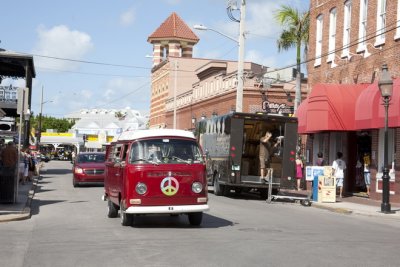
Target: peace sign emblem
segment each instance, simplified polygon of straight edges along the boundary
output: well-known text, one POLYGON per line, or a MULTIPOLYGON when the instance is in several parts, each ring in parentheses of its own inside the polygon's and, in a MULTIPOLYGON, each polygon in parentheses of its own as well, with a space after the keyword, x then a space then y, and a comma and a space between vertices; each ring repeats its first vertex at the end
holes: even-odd
POLYGON ((161 182, 160 186, 163 193, 164 194, 168 196, 172 196, 176 194, 178 191, 179 187, 179 183, 177 179, 173 177, 167 176, 169 177, 165 177, 161 182))

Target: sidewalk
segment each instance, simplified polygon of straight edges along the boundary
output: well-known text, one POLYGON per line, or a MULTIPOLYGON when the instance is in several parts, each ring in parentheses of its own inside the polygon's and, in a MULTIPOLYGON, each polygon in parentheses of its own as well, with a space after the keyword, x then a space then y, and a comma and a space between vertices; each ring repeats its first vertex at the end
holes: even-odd
POLYGON ((23 185, 19 184, 18 189, 17 202, 8 204, 0 203, 0 222, 7 222, 12 221, 29 219, 31 215, 31 202, 33 198, 39 177, 34 177, 32 182, 28 182, 23 185))
MULTIPOLYGON (((391 214, 385 214, 381 212, 381 201, 373 200, 365 197, 357 196, 348 196, 341 199, 337 198, 335 203, 330 203, 312 202, 311 207, 319 208, 328 210, 334 212, 345 214, 354 214, 367 216, 371 216, 391 218, 395 219, 400 221, 400 204, 396 203, 391 203, 391 214)), ((309 192, 303 191, 285 190, 283 193, 287 195, 301 196, 306 197, 309 192)))

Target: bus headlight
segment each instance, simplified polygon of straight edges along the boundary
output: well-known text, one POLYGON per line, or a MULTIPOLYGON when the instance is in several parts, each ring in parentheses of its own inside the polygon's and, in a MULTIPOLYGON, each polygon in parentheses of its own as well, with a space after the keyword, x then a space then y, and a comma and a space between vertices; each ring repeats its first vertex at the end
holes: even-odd
POLYGON ((146 193, 147 192, 147 188, 146 184, 139 182, 136 186, 136 188, 135 189, 138 194, 142 195, 146 193))
POLYGON ((195 193, 199 193, 203 190, 203 186, 202 183, 198 182, 194 182, 192 185, 192 191, 195 193))

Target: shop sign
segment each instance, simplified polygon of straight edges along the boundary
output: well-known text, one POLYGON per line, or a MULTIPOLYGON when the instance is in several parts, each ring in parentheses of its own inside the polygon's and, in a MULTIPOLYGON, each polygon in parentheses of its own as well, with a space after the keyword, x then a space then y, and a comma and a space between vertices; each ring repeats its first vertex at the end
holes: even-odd
POLYGON ((293 107, 291 106, 289 106, 285 103, 281 103, 271 102, 266 100, 262 102, 262 109, 268 113, 277 114, 288 115, 293 113, 293 107))

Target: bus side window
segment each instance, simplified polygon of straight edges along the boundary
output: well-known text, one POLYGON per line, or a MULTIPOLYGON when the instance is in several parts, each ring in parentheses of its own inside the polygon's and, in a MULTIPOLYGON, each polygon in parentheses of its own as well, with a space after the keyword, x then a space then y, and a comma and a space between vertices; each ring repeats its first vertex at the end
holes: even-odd
POLYGON ((123 150, 122 161, 125 161, 126 159, 128 148, 129 145, 127 144, 125 144, 123 150))

